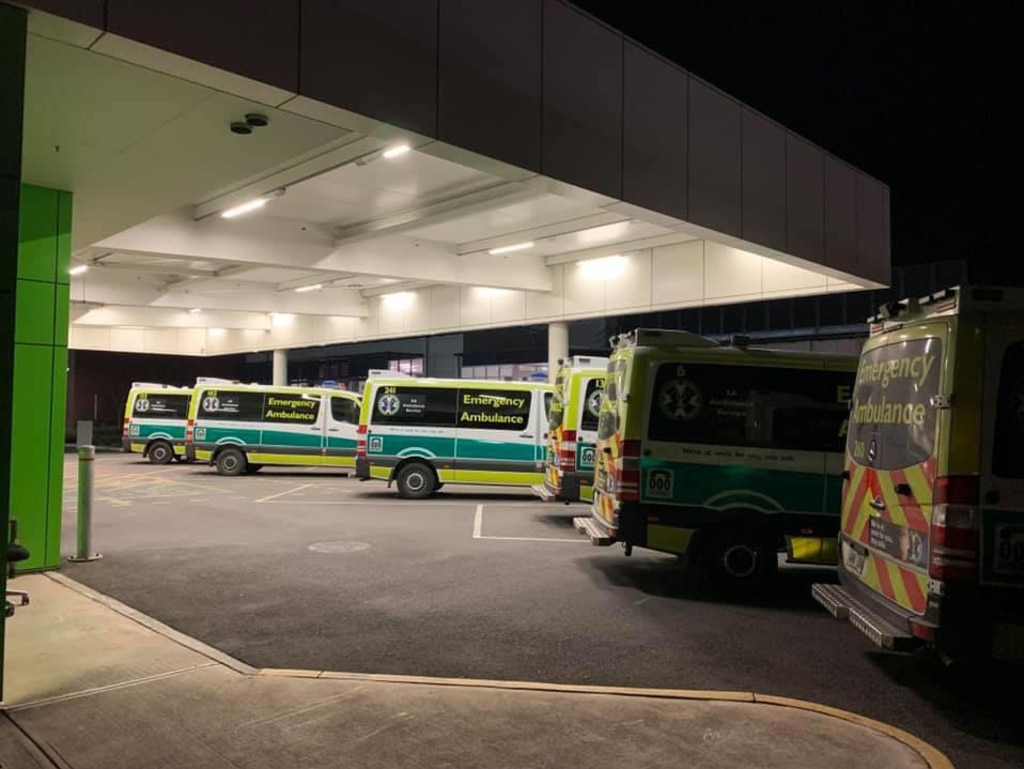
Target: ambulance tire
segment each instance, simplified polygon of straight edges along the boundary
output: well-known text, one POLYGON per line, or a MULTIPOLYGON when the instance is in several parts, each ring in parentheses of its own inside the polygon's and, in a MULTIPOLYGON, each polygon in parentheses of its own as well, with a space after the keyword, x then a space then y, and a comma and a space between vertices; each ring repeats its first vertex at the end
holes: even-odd
POLYGON ((399 471, 396 478, 399 493, 402 498, 418 500, 428 498, 434 491, 437 485, 437 479, 433 470, 429 465, 419 462, 412 462, 403 466, 399 471))
POLYGON ((170 464, 175 458, 175 454, 172 446, 165 441, 157 440, 150 444, 147 450, 147 457, 151 464, 162 465, 170 464))
POLYGON ((711 581, 719 588, 738 593, 761 593, 768 588, 777 570, 777 552, 774 538, 768 531, 752 525, 737 525, 726 525, 710 532, 702 547, 704 568, 711 581))
POLYGON ((218 474, 226 476, 235 477, 244 474, 248 464, 245 455, 241 450, 234 448, 226 448, 218 454, 215 462, 218 474))

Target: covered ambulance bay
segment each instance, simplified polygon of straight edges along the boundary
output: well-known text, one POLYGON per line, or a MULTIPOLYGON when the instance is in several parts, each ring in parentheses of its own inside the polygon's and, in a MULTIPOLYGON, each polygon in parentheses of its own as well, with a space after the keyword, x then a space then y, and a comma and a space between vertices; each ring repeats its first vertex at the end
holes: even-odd
POLYGON ((882 286, 889 277, 888 188, 560 0, 496 3, 462 0, 368 3, 351 0, 286 0, 254 12, 241 0, 142 4, 127 0, 29 0, 25 8, 0 4, 2 279, 2 531, 15 515, 34 570, 59 565, 64 396, 67 348, 204 356, 538 323, 551 324, 552 356, 565 352, 564 322, 574 319, 882 286))

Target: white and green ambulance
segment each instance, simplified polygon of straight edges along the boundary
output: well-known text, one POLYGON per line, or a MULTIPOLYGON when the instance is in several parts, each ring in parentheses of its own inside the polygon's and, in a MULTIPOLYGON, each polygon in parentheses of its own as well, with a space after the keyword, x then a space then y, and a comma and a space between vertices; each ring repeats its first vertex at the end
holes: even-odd
POLYGON ((125 407, 123 422, 122 447, 124 452, 141 454, 153 464, 164 465, 184 458, 187 418, 192 389, 156 383, 135 382, 131 386, 125 407))
POLYGON ((362 480, 373 479, 396 483, 401 497, 419 499, 427 497, 446 484, 479 484, 529 487, 543 480, 547 435, 547 414, 554 388, 544 383, 371 377, 366 383, 360 419, 356 475, 362 480))
POLYGON ((359 411, 359 395, 350 392, 327 388, 214 383, 196 385, 190 409, 186 440, 186 455, 191 459, 212 464, 221 475, 233 476, 256 472, 265 465, 305 466, 350 469, 354 467, 359 411))
POLYGON ((598 545, 623 544, 627 555, 637 546, 674 554, 702 565, 719 585, 735 588, 755 588, 775 571, 778 552, 785 546, 791 561, 835 564, 844 446, 857 361, 856 357, 751 348, 740 338, 730 347, 684 331, 640 329, 615 339, 600 411, 592 516, 573 519, 577 529, 598 545))

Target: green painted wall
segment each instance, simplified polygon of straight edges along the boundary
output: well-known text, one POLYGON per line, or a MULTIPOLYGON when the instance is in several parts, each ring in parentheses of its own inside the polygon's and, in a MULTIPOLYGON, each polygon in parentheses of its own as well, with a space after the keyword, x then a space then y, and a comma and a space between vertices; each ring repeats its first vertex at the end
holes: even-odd
MULTIPOLYGON (((25 56, 26 38, 26 14, 24 10, 0 2, 0 593, 5 588, 7 574, 6 549, 9 515, 8 506, 12 468, 11 438, 12 397, 14 376, 16 309, 19 263, 19 221, 25 56)), ((0 614, 0 699, 2 694, 4 630, 6 623, 0 614)))
POLYGON ((71 193, 29 185, 20 186, 20 206, 14 338, 14 370, 11 433, 10 515, 18 520, 19 539, 29 550, 33 557, 19 567, 26 570, 59 566, 63 479, 69 298, 69 277, 71 214, 71 193))

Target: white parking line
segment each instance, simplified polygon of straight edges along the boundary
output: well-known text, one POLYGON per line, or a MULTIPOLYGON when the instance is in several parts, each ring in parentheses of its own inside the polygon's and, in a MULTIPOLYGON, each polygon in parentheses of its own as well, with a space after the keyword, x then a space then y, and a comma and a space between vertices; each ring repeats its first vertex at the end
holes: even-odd
POLYGON ((484 504, 477 504, 474 518, 473 537, 475 539, 533 542, 560 542, 564 543, 568 542, 580 544, 589 544, 588 540, 581 538, 568 539, 558 538, 521 537, 509 536, 491 536, 482 534, 483 512, 484 504))
POLYGON ((271 495, 255 500, 255 503, 265 503, 286 495, 297 492, 312 485, 307 483, 288 490, 271 495))

